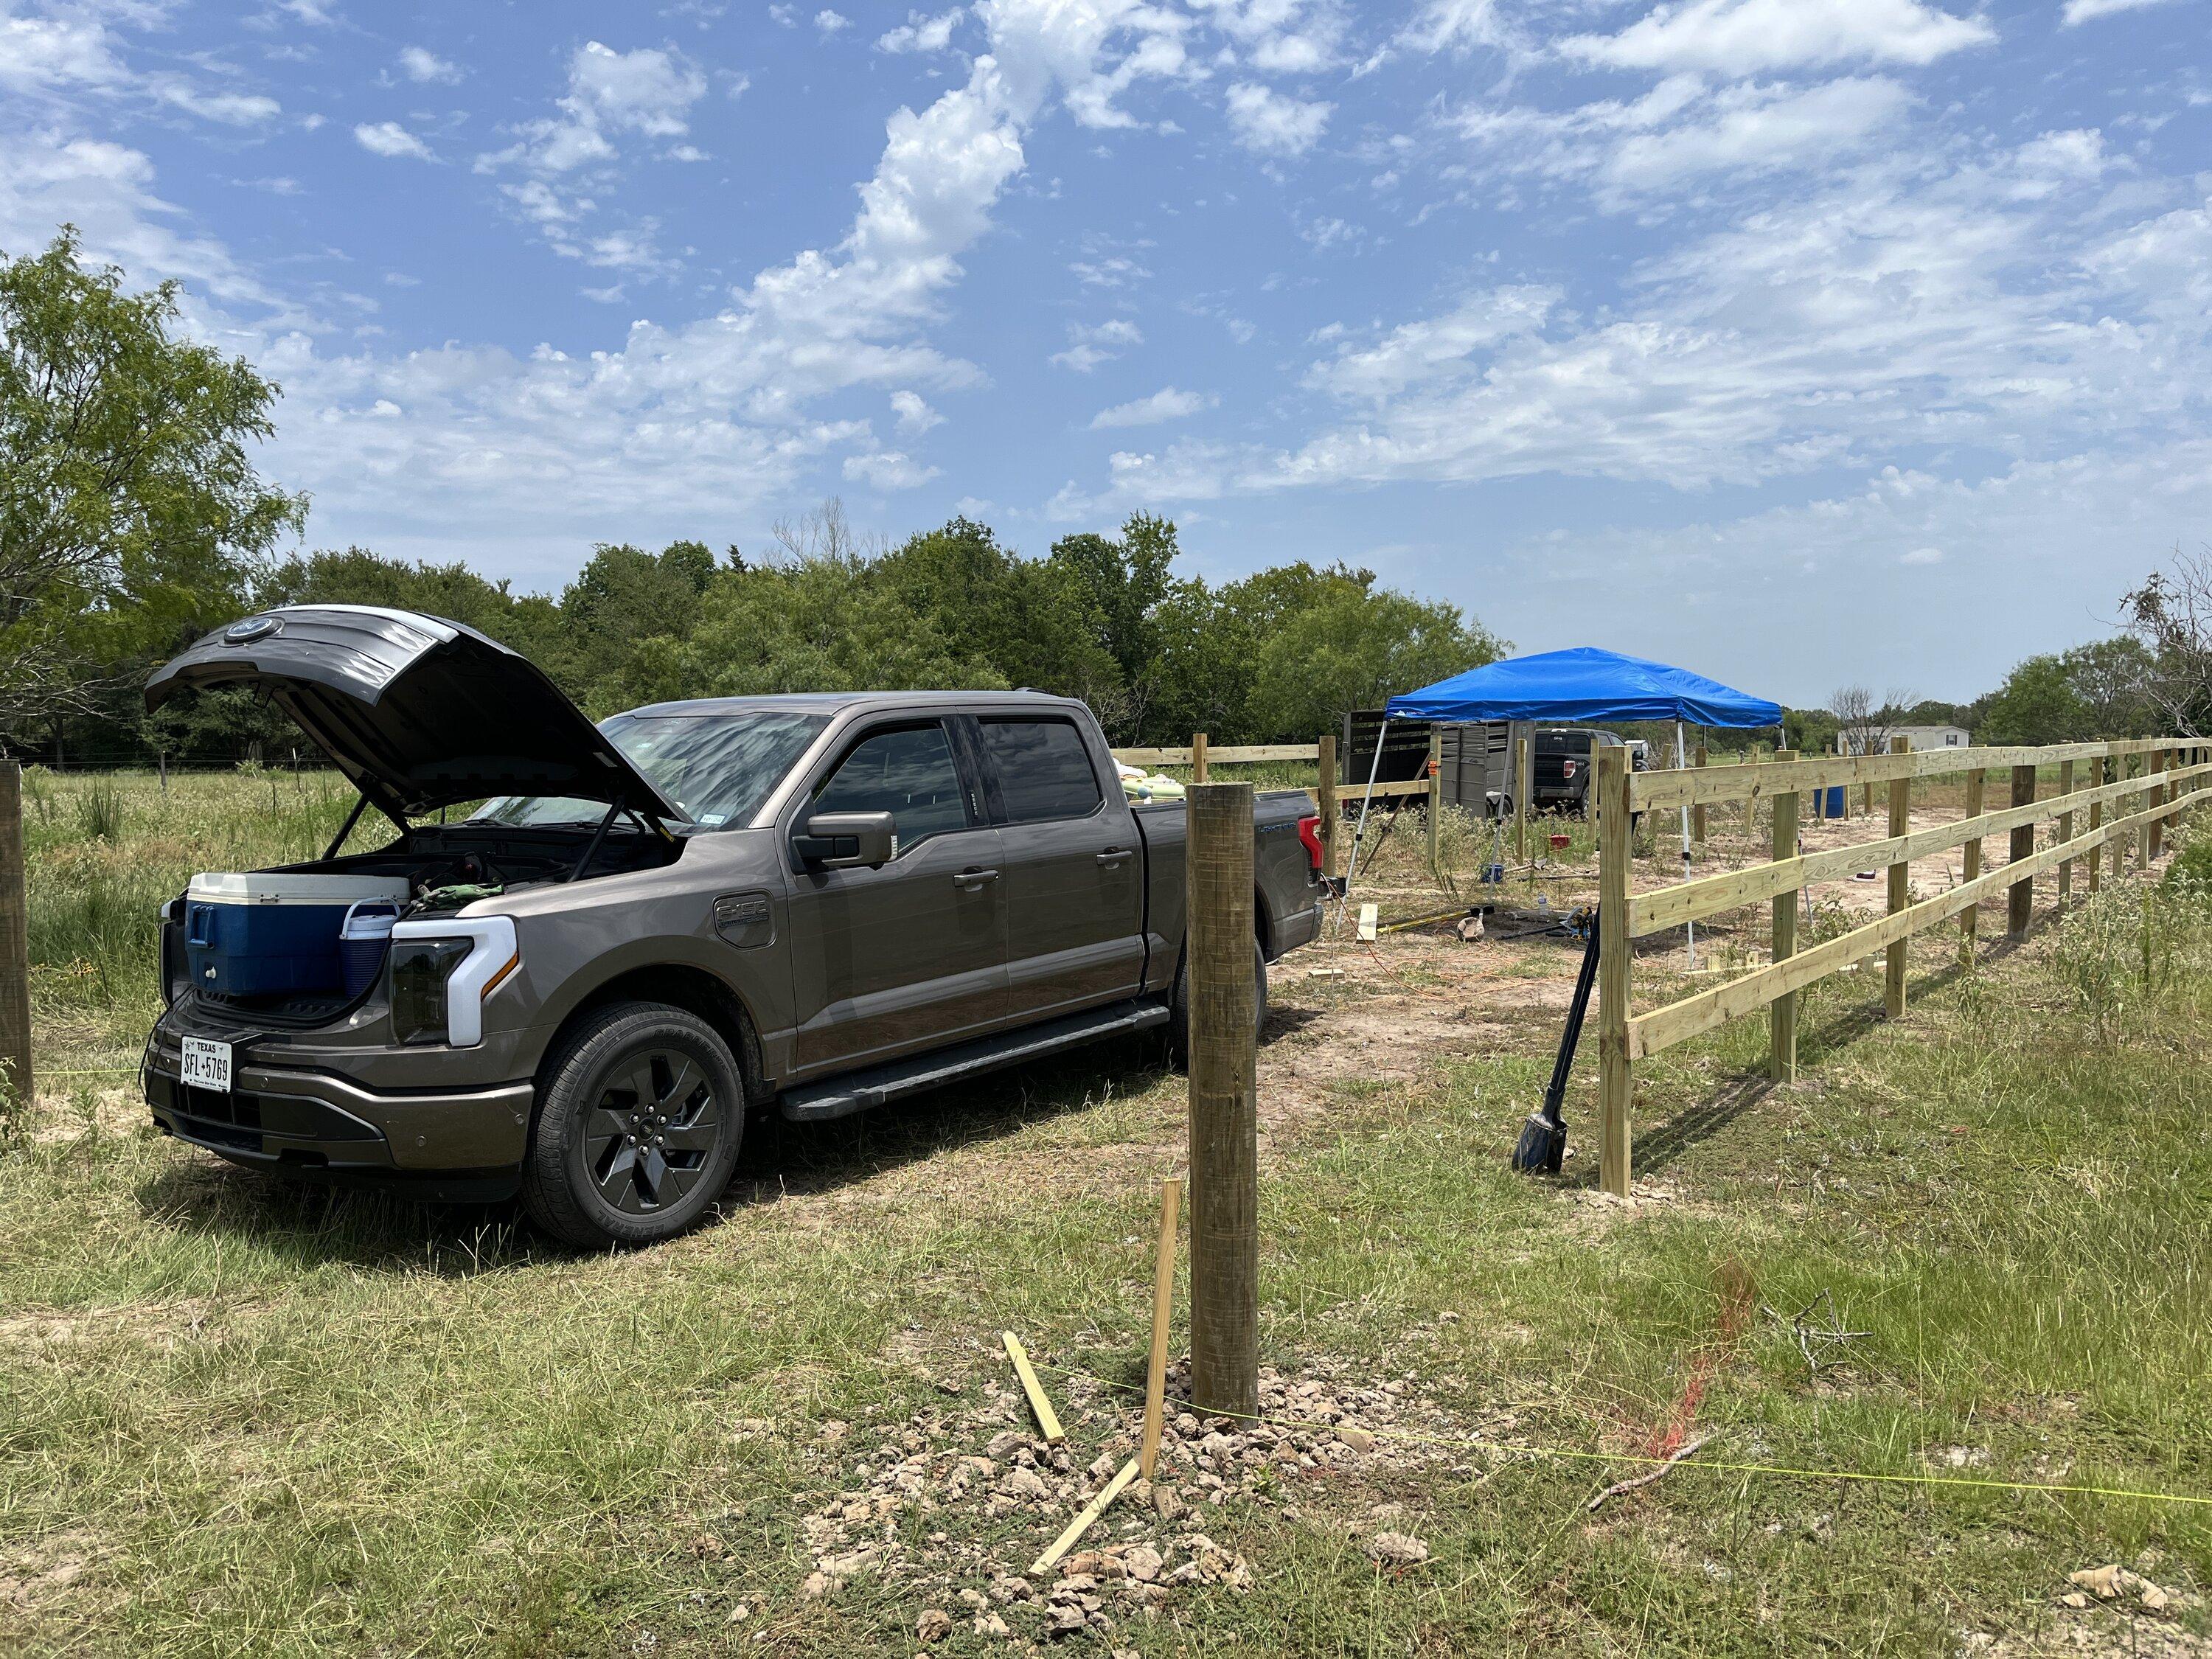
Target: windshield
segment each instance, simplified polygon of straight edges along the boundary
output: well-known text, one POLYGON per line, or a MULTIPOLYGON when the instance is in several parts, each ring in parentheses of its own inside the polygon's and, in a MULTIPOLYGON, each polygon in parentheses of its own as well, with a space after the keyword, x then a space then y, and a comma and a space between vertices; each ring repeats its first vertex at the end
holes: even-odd
MULTIPOLYGON (((687 821, 708 830, 749 823, 768 795, 828 722, 824 714, 762 711, 688 714, 617 714, 599 728, 646 778, 681 810, 687 821)), ((607 812, 605 803, 574 798, 513 796, 490 801, 470 820, 525 827, 596 822, 607 812)))

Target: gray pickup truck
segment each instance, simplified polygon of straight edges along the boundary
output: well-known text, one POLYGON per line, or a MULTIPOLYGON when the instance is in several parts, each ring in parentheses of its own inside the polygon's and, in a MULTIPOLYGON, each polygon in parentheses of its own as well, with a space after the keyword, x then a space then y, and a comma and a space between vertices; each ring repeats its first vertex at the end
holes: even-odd
MULTIPOLYGON (((201 983, 180 896, 162 913, 163 1012, 145 1047, 143 1086, 160 1128, 242 1164, 302 1177, 383 1181, 452 1200, 520 1196, 548 1232, 580 1245, 657 1241, 695 1224, 727 1185, 749 1114, 776 1107, 790 1120, 824 1120, 1097 1039, 1158 1027, 1175 1042, 1183 1018, 1184 807, 1127 803, 1101 729, 1081 702, 1031 692, 797 695, 654 704, 592 726, 533 664, 465 626, 401 611, 322 605, 269 610, 205 637, 151 677, 149 708, 191 687, 256 685, 321 746, 362 798, 323 859, 264 875, 380 878, 401 895, 383 959, 364 989, 278 983, 241 994, 201 983), (399 826, 390 846, 347 856, 341 848, 367 808, 399 826), (459 823, 436 821, 462 802, 486 802, 459 823)), ((1302 793, 1257 798, 1254 941, 1263 1018, 1266 963, 1316 936, 1324 895, 1314 820, 1302 793)))

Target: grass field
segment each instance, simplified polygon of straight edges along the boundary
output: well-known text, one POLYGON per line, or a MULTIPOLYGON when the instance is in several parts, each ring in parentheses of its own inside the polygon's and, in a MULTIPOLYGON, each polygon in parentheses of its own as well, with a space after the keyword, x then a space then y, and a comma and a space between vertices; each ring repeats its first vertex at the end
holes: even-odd
MULTIPOLYGON (((1513 1176, 1504 1160, 1547 1073, 1571 951, 1408 935, 1304 952, 1279 966, 1262 1066, 1262 1353, 1289 1385, 1271 1412, 1310 1424, 1321 1402, 1379 1428, 1302 1427, 1279 1458, 1232 1467, 1218 1505, 1190 1440, 1170 1467, 1191 1516, 1125 1503, 1091 1541, 1152 1544, 1193 1571, 1155 1596, 1094 1572, 1111 1627, 1068 1638, 1073 1652, 1409 1653, 2206 1652, 2212 1506, 2021 1489, 2044 1484, 2212 1497, 2212 897, 2133 877, 2070 918, 1961 968, 1948 930, 1920 941, 1908 1017, 1881 1023, 1848 977, 1809 998, 1797 1087, 1762 1088, 1763 1024, 1740 1024, 1639 1069, 1638 1197, 1603 1202, 1584 1155, 1557 1185, 1513 1176), (2172 1598, 2064 1605, 2069 1571, 2123 1563, 2172 1598), (1711 1432, 1698 1460, 1589 1513, 1589 1499, 1657 1449, 1711 1432), (1801 1344, 1789 1318, 1814 1303, 1857 1338, 1801 1344), (1375 1533, 1420 1540, 1425 1563, 1376 1562, 1375 1533)), ((1129 1442, 1145 1352, 1158 1179, 1181 1166, 1182 1089, 1144 1045, 1106 1048, 846 1123, 757 1129, 717 1224, 659 1250, 580 1258, 548 1250, 509 1215, 276 1188, 151 1134, 124 1085, 153 1008, 151 908, 190 872, 317 852, 347 805, 332 788, 283 778, 36 781, 31 830, 39 1054, 51 1080, 0 1183, 0 1650, 13 1653, 999 1653, 1047 1643, 1051 1612, 1000 1595, 1129 1442), (1024 1334, 1070 1417, 1071 1455, 1040 1503, 985 1502, 1021 1449, 986 1451, 1019 1417, 996 1342, 1002 1328, 1024 1334)), ((1381 865, 1400 915, 1419 908, 1402 829, 1381 865)), ((1581 1078, 1569 1113, 1585 1150, 1591 1090, 1581 1078)))

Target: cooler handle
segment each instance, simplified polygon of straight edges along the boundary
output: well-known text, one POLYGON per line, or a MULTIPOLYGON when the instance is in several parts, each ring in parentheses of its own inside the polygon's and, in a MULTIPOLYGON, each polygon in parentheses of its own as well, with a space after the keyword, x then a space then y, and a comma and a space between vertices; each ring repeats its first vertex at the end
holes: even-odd
POLYGON ((203 903, 188 903, 186 907, 186 941, 189 945, 205 947, 213 945, 213 924, 215 921, 215 906, 203 903))

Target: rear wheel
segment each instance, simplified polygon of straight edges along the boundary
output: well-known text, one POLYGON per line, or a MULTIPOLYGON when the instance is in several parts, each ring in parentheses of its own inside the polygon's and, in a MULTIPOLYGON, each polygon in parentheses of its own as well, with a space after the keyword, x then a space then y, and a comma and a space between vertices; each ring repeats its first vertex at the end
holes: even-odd
MULTIPOLYGON (((1187 975, 1188 951, 1183 963, 1179 964, 1170 996, 1170 1018, 1167 1029, 1170 1061, 1178 1069, 1187 1068, 1188 1061, 1188 1011, 1187 975)), ((1267 963, 1264 951, 1256 938, 1253 942, 1255 998, 1255 1037, 1264 1029, 1267 1003, 1267 963)))
POLYGON ((694 1226, 726 1187, 742 1140, 746 1103, 739 1069, 720 1035, 697 1016, 669 1006, 633 1002, 611 1006, 586 1017, 565 1036, 541 1086, 538 1115, 523 1171, 522 1198, 532 1219, 562 1242, 586 1247, 659 1242, 694 1226))

